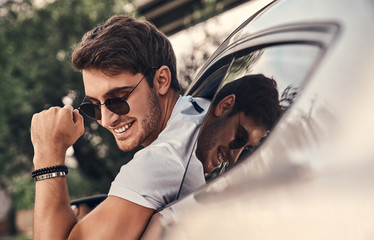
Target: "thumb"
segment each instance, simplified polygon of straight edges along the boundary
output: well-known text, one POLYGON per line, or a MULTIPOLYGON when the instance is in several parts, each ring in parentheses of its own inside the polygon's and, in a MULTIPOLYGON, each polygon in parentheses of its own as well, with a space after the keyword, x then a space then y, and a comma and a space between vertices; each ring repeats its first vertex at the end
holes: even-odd
POLYGON ((73 121, 75 125, 77 128, 77 129, 80 133, 81 136, 84 132, 84 123, 82 115, 80 115, 79 110, 75 109, 73 112, 73 121))

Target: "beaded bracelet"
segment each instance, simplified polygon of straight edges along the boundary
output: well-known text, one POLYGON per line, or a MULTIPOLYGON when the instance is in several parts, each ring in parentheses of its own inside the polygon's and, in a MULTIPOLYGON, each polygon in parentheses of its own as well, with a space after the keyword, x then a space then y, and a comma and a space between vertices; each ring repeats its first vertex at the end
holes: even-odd
POLYGON ((32 172, 32 176, 34 179, 38 176, 51 173, 59 172, 63 172, 65 173, 64 177, 67 173, 68 175, 68 168, 66 166, 62 165, 59 165, 55 166, 45 168, 39 169, 38 169, 32 172))

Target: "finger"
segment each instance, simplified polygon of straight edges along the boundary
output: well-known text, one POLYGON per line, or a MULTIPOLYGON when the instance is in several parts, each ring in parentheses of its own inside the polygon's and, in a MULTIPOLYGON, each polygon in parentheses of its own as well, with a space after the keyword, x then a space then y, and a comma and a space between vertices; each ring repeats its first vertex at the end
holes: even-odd
POLYGON ((73 111, 74 111, 74 108, 70 105, 66 105, 60 109, 62 110, 61 112, 65 115, 63 116, 68 116, 70 121, 70 118, 75 123, 73 111))
POLYGON ((84 130, 84 123, 82 115, 81 116, 79 112, 76 108, 73 112, 73 120, 76 126, 80 129, 81 135, 83 134, 84 130))
POLYGON ((80 115, 79 110, 75 109, 74 111, 73 109, 73 119, 74 123, 78 123, 79 125, 80 121, 83 121, 83 117, 80 115))
POLYGON ((73 107, 70 105, 64 105, 63 109, 64 108, 69 109, 72 111, 73 111, 73 107))

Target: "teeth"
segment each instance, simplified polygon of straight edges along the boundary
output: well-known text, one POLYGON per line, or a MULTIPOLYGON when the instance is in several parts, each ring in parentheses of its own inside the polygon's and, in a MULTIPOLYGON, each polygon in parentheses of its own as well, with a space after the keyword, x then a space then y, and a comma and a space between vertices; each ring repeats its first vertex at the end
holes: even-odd
POLYGON ((218 152, 217 157, 217 158, 220 163, 224 162, 224 160, 221 152, 218 152))
POLYGON ((115 132, 121 134, 119 133, 123 133, 124 132, 132 126, 132 123, 128 123, 130 124, 127 124, 123 127, 116 129, 114 129, 115 132))

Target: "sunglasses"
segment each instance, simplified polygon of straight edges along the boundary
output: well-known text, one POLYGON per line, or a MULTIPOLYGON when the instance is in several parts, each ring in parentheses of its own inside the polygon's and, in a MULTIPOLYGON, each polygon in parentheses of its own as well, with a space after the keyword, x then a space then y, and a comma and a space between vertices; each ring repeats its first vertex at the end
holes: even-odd
MULTIPOLYGON (((91 102, 85 102, 81 103, 78 109, 85 115, 90 118, 94 120, 101 120, 102 117, 101 112, 101 105, 105 105, 107 109, 114 113, 119 115, 123 115, 127 114, 130 110, 130 107, 126 100, 130 95, 142 81, 148 74, 145 74, 142 78, 126 96, 122 97, 115 97, 106 99, 104 103, 100 103, 96 104, 91 102)), ((150 70, 156 69, 155 67, 150 70)))
POLYGON ((240 120, 240 112, 239 115, 239 121, 237 130, 235 134, 235 139, 230 142, 229 144, 229 148, 234 149, 249 148, 252 146, 249 146, 245 147, 249 140, 249 134, 245 128, 241 125, 240 120))

